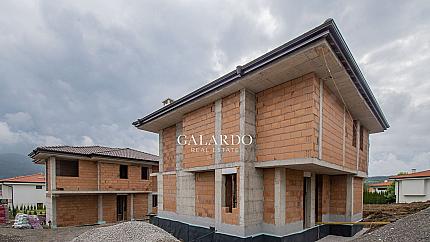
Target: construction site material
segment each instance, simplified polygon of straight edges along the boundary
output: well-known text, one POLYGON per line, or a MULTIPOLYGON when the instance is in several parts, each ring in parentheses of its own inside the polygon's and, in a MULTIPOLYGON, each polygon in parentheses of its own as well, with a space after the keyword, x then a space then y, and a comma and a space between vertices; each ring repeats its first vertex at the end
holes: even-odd
POLYGON ((430 241, 430 207, 424 210, 415 214, 410 215, 398 220, 395 222, 373 231, 368 233, 365 235, 352 241, 357 242, 379 241, 390 242, 404 241, 413 242, 430 241))
POLYGON ((180 241, 162 229, 158 227, 145 222, 135 221, 125 222, 120 224, 98 228, 93 229, 86 232, 72 240, 74 242, 110 242, 128 241, 167 242, 176 242, 180 241))
POLYGON ((39 219, 37 215, 29 215, 28 217, 29 223, 33 229, 43 229, 42 224, 41 226, 41 221, 39 219))
POLYGON ((3 224, 7 223, 8 213, 7 205, 5 204, 0 204, 0 224, 3 224))
POLYGON ((378 222, 376 221, 374 222, 318 222, 315 224, 322 225, 324 224, 329 225, 348 225, 352 224, 361 225, 385 225, 390 223, 391 222, 386 222, 382 221, 378 222))
POLYGON ((26 214, 18 213, 15 217, 15 221, 13 225, 13 228, 24 229, 28 229, 32 228, 29 222, 28 215, 26 214))
POLYGON ((379 221, 393 222, 404 217, 430 207, 430 201, 425 202, 404 203, 390 204, 365 204, 363 211, 363 222, 381 222, 379 221))

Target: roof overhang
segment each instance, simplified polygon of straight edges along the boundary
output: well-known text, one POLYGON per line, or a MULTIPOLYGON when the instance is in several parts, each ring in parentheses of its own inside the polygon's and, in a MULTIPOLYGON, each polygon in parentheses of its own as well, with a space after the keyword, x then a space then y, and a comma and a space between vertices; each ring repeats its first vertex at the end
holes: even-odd
POLYGON ((108 162, 121 163, 119 162, 138 164, 143 165, 141 164, 150 165, 158 165, 157 161, 142 160, 129 158, 115 157, 110 156, 94 155, 93 154, 89 155, 78 154, 65 152, 58 152, 39 150, 36 149, 28 155, 33 159, 33 162, 37 164, 41 164, 45 163, 46 159, 53 156, 60 159, 71 159, 99 161, 108 162))
POLYGON ((388 123, 383 114, 366 81, 333 20, 329 19, 321 25, 298 37, 270 52, 221 77, 172 103, 134 122, 133 125, 140 129, 152 132, 158 132, 165 128, 180 122, 185 114, 211 103, 221 98, 245 88, 256 93, 266 89, 312 72, 316 73, 318 77, 323 79, 334 94, 343 99, 348 109, 355 119, 359 120, 371 133, 382 132, 389 127, 388 123), (325 64, 324 57, 331 72, 332 79, 325 64))

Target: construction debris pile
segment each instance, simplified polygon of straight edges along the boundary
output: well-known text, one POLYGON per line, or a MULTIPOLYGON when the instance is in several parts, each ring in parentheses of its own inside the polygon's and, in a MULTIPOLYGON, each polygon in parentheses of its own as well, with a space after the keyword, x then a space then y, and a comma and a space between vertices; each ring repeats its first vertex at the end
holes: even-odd
POLYGON ((162 229, 146 222, 134 221, 117 224, 112 226, 101 227, 90 230, 73 239, 73 242, 115 242, 126 241, 135 242, 139 241, 156 242, 180 242, 176 238, 162 229))
POLYGON ((416 202, 410 203, 404 204, 406 203, 382 204, 364 204, 363 215, 364 221, 368 222, 381 221, 393 222, 406 216, 413 214, 429 207, 430 207, 430 201, 425 202, 416 202))
POLYGON ((18 213, 15 217, 15 221, 12 227, 14 228, 25 229, 32 229, 30 228, 36 229, 40 229, 44 228, 42 227, 37 215, 29 215, 21 213, 18 213))

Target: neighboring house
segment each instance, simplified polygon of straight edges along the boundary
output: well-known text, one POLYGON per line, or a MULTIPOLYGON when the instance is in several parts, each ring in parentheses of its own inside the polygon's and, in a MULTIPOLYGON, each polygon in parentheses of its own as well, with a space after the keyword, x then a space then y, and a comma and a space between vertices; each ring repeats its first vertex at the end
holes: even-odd
POLYGON ((375 192, 379 193, 386 192, 388 188, 392 183, 393 182, 387 181, 383 181, 385 182, 372 183, 368 184, 368 192, 375 192))
MULTIPOLYGON (((173 102, 164 102, 166 106, 132 123, 139 129, 159 134, 160 162, 158 177, 158 213, 153 222, 179 237, 187 240, 198 234, 210 233, 209 227, 214 227, 216 239, 257 237, 267 239, 292 235, 310 241, 329 232, 319 233, 315 222, 348 222, 362 220, 363 178, 367 177, 369 148, 369 134, 382 132, 389 127, 372 93, 333 20, 328 21, 274 50, 223 76, 193 92, 173 102), (195 231, 186 235, 180 231, 195 231)), ((348 231, 349 236, 354 233, 350 226, 336 226, 348 231)))
POLYGON ((156 190, 156 177, 151 177, 150 173, 158 171, 158 156, 127 148, 113 148, 98 146, 77 147, 69 146, 53 146, 49 147, 38 147, 29 154, 36 164, 45 164, 47 177, 46 182, 47 190, 46 195, 47 221, 51 223, 52 227, 112 222, 137 219, 142 219, 149 213, 157 211, 152 209, 157 203, 156 190))
POLYGON ((396 203, 402 203, 419 202, 426 201, 430 200, 430 170, 424 170, 426 171, 416 172, 408 174, 399 175, 390 177, 390 180, 393 180, 395 184, 396 203))
POLYGON ((45 204, 45 176, 41 172, 36 174, 13 177, 12 178, 0 179, 0 199, 5 199, 8 201, 8 205, 19 206, 23 205, 27 206, 30 205, 35 206, 42 209, 45 204))

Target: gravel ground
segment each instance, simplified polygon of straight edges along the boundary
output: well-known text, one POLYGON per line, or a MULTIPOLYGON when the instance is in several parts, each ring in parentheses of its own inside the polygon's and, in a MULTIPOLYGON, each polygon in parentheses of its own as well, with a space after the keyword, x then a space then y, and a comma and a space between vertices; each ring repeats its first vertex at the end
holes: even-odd
POLYGON ((75 238, 72 242, 113 242, 128 241, 132 242, 136 241, 159 242, 180 242, 176 238, 160 228, 151 224, 144 222, 132 221, 105 227, 97 228, 90 230, 75 238))
POLYGON ((382 227, 352 241, 357 242, 366 242, 370 241, 387 242, 396 242, 400 241, 417 242, 426 242, 430 241, 430 208, 427 209, 398 220, 395 222, 382 227))
POLYGON ((53 242, 63 242, 70 241, 74 238, 91 229, 95 227, 101 227, 98 225, 96 226, 68 227, 63 228, 51 229, 15 229, 8 226, 0 226, 0 241, 16 242, 20 241, 29 242, 38 242, 42 241, 53 242))

